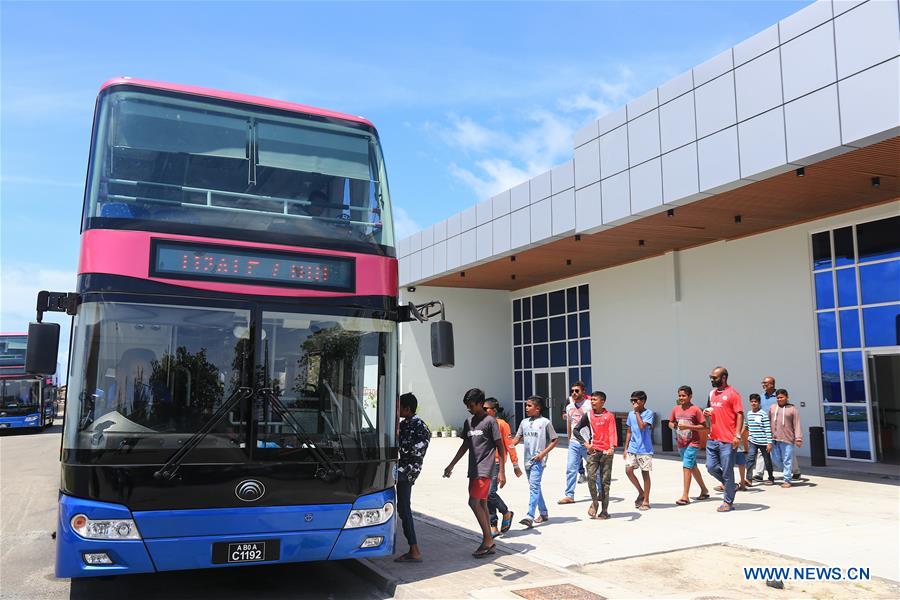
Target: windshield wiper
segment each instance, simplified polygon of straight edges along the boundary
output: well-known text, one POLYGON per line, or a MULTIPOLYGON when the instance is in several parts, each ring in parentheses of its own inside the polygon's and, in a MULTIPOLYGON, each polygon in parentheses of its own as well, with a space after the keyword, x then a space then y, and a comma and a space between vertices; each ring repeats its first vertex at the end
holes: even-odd
POLYGON ((169 480, 173 478, 187 454, 200 443, 221 420, 236 406, 242 401, 253 396, 252 389, 245 387, 239 387, 231 395, 203 425, 175 452, 159 470, 154 473, 154 478, 169 480))
POLYGON ((331 483, 341 478, 341 472, 334 462, 321 451, 302 426, 281 402, 271 388, 262 388, 258 392, 268 399, 273 409, 294 431, 298 438, 302 439, 305 447, 319 464, 314 476, 326 482, 331 483))

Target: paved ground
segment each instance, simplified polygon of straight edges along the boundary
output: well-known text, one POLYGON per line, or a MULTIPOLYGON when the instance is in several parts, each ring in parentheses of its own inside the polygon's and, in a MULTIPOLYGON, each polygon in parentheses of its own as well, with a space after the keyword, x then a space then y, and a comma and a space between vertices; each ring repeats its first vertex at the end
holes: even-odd
MULTIPOLYGON (((745 586, 741 566, 779 566, 783 563, 756 565, 748 549, 766 551, 814 564, 842 567, 870 567, 871 576, 900 581, 900 519, 900 488, 896 477, 858 481, 811 475, 802 484, 786 490, 779 487, 759 487, 738 494, 734 513, 716 514, 717 498, 683 507, 673 504, 680 495, 681 466, 674 458, 660 457, 654 463, 651 511, 642 512, 633 509, 635 491, 625 476, 621 455, 617 455, 613 470, 611 520, 603 521, 589 520, 585 514, 589 505, 586 485, 577 486, 576 505, 556 506, 564 490, 565 449, 557 449, 550 457, 543 488, 550 506, 551 522, 527 531, 518 525, 500 541, 504 548, 538 564, 571 570, 609 561, 725 543, 737 548, 730 562, 717 563, 716 571, 724 580, 715 589, 745 586), (740 556, 743 548, 748 548, 746 560, 740 556)), ((475 531, 474 519, 465 503, 466 485, 464 464, 459 465, 450 481, 440 476, 458 446, 459 439, 435 439, 428 453, 422 474, 413 491, 413 509, 445 525, 475 531)), ((513 478, 502 494, 519 519, 527 507, 527 482, 513 478)), ((666 588, 677 595, 703 595, 703 572, 697 568, 697 587, 672 588, 677 582, 669 580, 666 588)), ((436 546, 422 545, 431 560, 443 561, 449 549, 447 540, 436 546)), ((622 597, 647 596, 637 588, 629 588, 625 579, 615 582, 626 587, 622 597)), ((658 561, 669 563, 667 556, 659 556, 658 561)), ((855 588, 851 585, 846 588, 851 597, 855 588)), ((804 465, 804 474, 814 470, 804 465)))
POLYGON ((282 598, 384 598, 385 594, 367 578, 360 577, 352 562, 324 562, 220 569, 125 576, 107 579, 59 580, 54 577, 55 542, 51 537, 55 524, 59 475, 58 455, 60 446, 60 426, 41 433, 25 434, 4 432, 0 438, 0 599, 82 599, 86 600, 172 598, 212 599, 237 598, 271 599, 282 598))
MULTIPOLYGON (((469 556, 477 544, 474 521, 466 504, 465 464, 460 464, 449 481, 439 475, 460 443, 458 439, 434 439, 413 496, 413 508, 423 514, 418 530, 426 561, 417 565, 400 565, 386 558, 371 562, 373 571, 363 579, 353 564, 322 563, 180 572, 71 583, 53 578, 54 543, 50 536, 54 526, 58 472, 59 430, 55 428, 37 435, 0 435, 0 598, 158 598, 383 598, 380 583, 399 598, 547 598, 597 595, 607 598, 663 597, 720 598, 760 597, 815 598, 899 597, 900 478, 889 472, 872 477, 857 472, 853 480, 836 477, 841 471, 833 469, 818 474, 804 465, 807 482, 791 489, 763 487, 739 494, 736 512, 716 515, 716 500, 679 507, 672 502, 679 495, 680 463, 662 456, 654 462, 652 509, 643 513, 632 508, 633 490, 625 477, 621 456, 617 456, 613 474, 611 519, 605 522, 586 519, 587 486, 578 485, 576 505, 556 506, 563 489, 565 450, 556 450, 551 456, 543 487, 551 508, 551 522, 528 531, 517 526, 498 543, 499 553, 481 561, 469 556), (870 567, 874 582, 788 582, 782 592, 743 579, 742 566, 791 566, 870 567)), ((527 504, 527 483, 513 478, 502 494, 520 518, 527 504)))

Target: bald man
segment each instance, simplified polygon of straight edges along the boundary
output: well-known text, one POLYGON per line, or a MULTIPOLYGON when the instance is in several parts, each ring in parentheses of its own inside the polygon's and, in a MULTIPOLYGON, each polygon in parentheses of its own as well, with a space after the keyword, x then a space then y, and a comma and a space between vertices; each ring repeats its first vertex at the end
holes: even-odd
MULTIPOLYGON (((770 375, 764 377, 761 382, 763 393, 761 399, 761 408, 767 415, 771 407, 777 403, 776 392, 776 381, 774 377, 770 375)), ((763 460, 761 454, 757 460, 758 469, 754 467, 754 471, 760 474, 753 477, 757 481, 762 481, 762 465, 758 464, 763 460)), ((799 470, 799 464, 795 464, 792 476, 792 480, 799 480, 801 476, 799 470)), ((795 463, 799 462, 795 460, 795 463)))
POLYGON ((734 468, 738 447, 742 440, 741 434, 744 423, 744 412, 741 395, 728 384, 728 370, 720 365, 710 373, 710 381, 712 388, 709 395, 709 407, 703 412, 711 418, 711 429, 706 448, 707 469, 710 475, 719 481, 723 487, 723 503, 717 508, 717 512, 729 512, 733 510, 736 488, 734 474, 734 468))

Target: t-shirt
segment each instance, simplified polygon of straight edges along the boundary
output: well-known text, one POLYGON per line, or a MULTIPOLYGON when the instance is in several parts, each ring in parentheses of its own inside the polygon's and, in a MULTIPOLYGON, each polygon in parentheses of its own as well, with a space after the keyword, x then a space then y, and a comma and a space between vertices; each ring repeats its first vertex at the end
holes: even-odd
MULTIPOLYGON (((705 419, 700 408, 691 403, 686 405, 678 405, 673 408, 669 420, 677 424, 690 425, 701 425, 705 423, 705 419)), ((675 429, 677 448, 684 448, 691 446, 699 448, 701 436, 699 430, 687 430, 675 429)))
POLYGON ((466 421, 463 430, 463 434, 469 442, 469 449, 468 458, 469 462, 468 473, 468 478, 491 477, 491 472, 496 460, 497 447, 502 443, 499 427, 495 419, 489 415, 485 415, 478 421, 474 423, 475 415, 471 415, 466 421))
POLYGON ((710 439, 717 441, 732 443, 736 434, 737 414, 743 412, 743 408, 741 395, 731 386, 727 386, 723 390, 711 389, 709 397, 709 404, 712 409, 710 439))
MULTIPOLYGON (((522 436, 525 450, 525 464, 527 465, 532 459, 535 456, 541 452, 554 440, 558 437, 549 419, 542 417, 533 418, 529 417, 520 422, 516 437, 522 436)), ((546 466, 546 455, 542 463, 546 466)))
MULTIPOLYGON (((565 410, 573 431, 577 429, 583 415, 592 410, 590 403, 587 399, 583 399, 578 405, 570 400, 565 410)), ((585 435, 589 435, 589 429, 586 428, 581 432, 583 436, 585 435)))
POLYGON ((582 418, 577 427, 573 428, 573 435, 582 444, 585 440, 582 433, 586 428, 590 433, 591 437, 591 448, 600 451, 606 451, 617 445, 617 441, 616 418, 614 413, 604 409, 602 413, 597 413, 592 410, 588 411, 582 418))
MULTIPOLYGON (((514 464, 518 463, 518 458, 515 446, 509 444, 509 438, 511 434, 510 427, 506 421, 498 418, 497 421, 501 436, 501 440, 506 446, 508 459, 514 464)), ((498 463, 500 459, 499 448, 496 455, 498 463)))
POLYGON ((629 412, 627 417, 626 424, 631 431, 631 435, 628 447, 625 451, 631 454, 653 454, 652 435, 652 428, 654 416, 654 412, 646 408, 641 414, 641 418, 646 425, 642 431, 637 424, 637 417, 634 411, 629 412))

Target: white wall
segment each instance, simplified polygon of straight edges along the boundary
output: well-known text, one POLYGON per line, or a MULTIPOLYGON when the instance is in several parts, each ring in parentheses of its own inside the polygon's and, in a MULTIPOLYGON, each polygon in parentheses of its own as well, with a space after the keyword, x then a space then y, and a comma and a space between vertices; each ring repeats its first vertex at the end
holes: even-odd
MULTIPOLYGON (((418 287, 416 299, 435 296, 445 300, 456 330, 457 368, 440 372, 430 366, 427 327, 404 326, 401 350, 403 391, 414 390, 426 406, 438 398, 438 407, 423 407, 423 418, 436 425, 460 421, 466 416, 460 398, 467 388, 480 385, 511 409, 511 299, 585 283, 590 284, 593 388, 607 392, 609 409, 626 412, 631 391, 642 389, 648 393, 648 407, 667 417, 680 384, 692 385, 697 403, 705 405, 710 370, 719 364, 729 368, 731 382, 745 397, 761 390, 760 381, 765 375, 775 376, 778 386, 787 388, 799 409, 805 432, 812 425, 822 425, 809 244, 811 232, 899 214, 900 201, 732 241, 713 244, 645 260, 515 292, 418 287), (676 262, 681 300, 676 301, 676 262)), ((799 454, 809 455, 808 443, 799 454)))
POLYGON ((448 425, 461 427, 468 414, 462 402, 463 394, 472 387, 480 387, 488 395, 499 399, 508 412, 513 410, 512 374, 511 305, 509 292, 503 291, 418 286, 413 294, 401 288, 401 303, 413 302, 422 303, 431 300, 443 300, 447 313, 447 319, 453 323, 455 344, 455 368, 433 368, 430 353, 430 325, 413 322, 401 326, 400 353, 400 393, 413 392, 419 400, 418 414, 433 428, 448 425))

